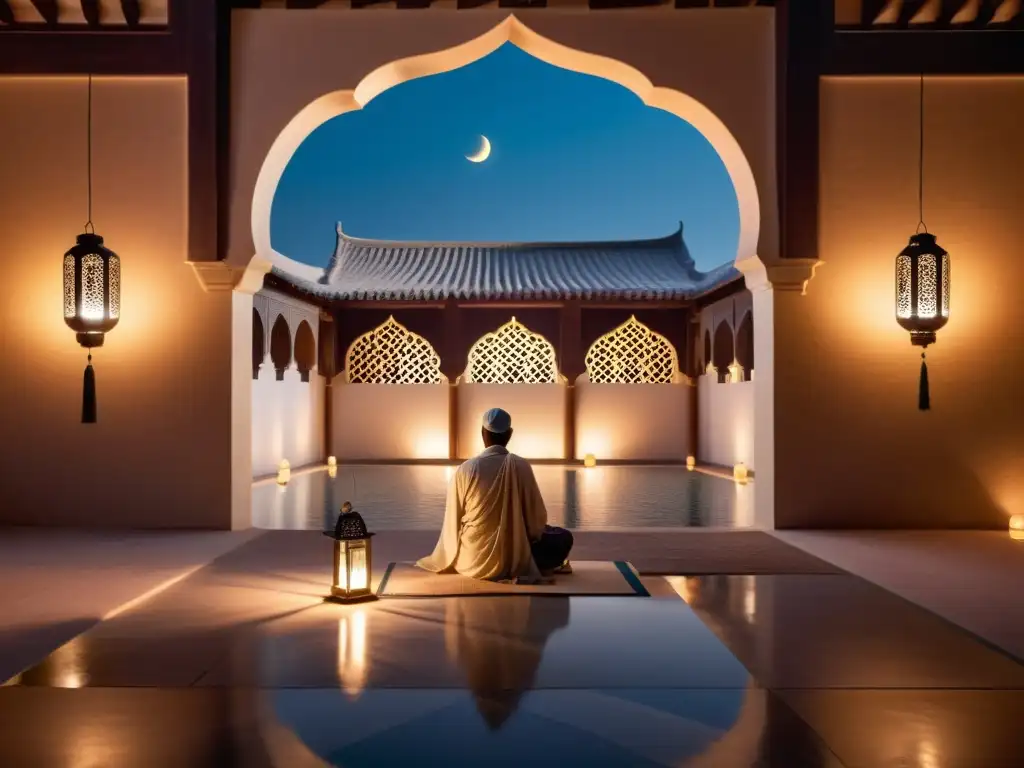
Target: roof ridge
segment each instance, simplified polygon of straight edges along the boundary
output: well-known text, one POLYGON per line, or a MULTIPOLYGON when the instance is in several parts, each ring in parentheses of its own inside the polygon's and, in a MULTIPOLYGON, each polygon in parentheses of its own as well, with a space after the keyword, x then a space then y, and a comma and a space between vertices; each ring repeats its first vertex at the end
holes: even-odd
POLYGON ((683 242, 683 224, 681 220, 677 229, 668 235, 646 238, 615 240, 575 241, 571 240, 561 241, 468 241, 446 240, 399 240, 355 237, 344 232, 339 221, 336 226, 338 241, 337 248, 341 248, 342 242, 366 246, 410 248, 437 247, 468 247, 522 249, 526 248, 541 249, 556 249, 633 248, 646 245, 675 245, 683 242))

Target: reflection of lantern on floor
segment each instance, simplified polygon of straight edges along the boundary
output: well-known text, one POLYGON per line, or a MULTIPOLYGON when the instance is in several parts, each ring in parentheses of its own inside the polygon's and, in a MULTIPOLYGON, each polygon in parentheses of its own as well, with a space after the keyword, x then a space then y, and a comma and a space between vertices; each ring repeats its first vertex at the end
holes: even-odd
POLYGON ((353 510, 350 502, 344 502, 334 532, 324 532, 324 535, 334 539, 334 564, 330 600, 341 602, 348 602, 375 599, 370 587, 371 563, 371 538, 374 534, 368 532, 362 516, 353 510))
POLYGON ((1009 522, 1009 532, 1012 539, 1024 541, 1024 514, 1016 514, 1011 516, 1009 522))
POLYGON ((351 697, 355 698, 361 693, 365 686, 367 674, 367 656, 366 652, 367 634, 367 612, 361 608, 356 608, 338 621, 338 676, 342 689, 351 697))

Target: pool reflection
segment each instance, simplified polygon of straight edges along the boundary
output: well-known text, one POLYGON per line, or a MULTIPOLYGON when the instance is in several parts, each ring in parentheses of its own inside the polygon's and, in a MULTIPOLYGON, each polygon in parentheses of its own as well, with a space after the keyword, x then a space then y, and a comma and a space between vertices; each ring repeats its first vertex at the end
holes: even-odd
MULTIPOLYGON (((602 466, 587 468, 541 465, 534 468, 552 524, 574 529, 592 529, 682 527, 713 527, 742 528, 753 526, 753 487, 676 466, 602 466)), ((340 465, 334 478, 325 470, 294 474, 286 487, 271 483, 256 484, 253 489, 253 520, 256 527, 274 529, 325 529, 333 526, 341 503, 350 499, 375 530, 438 530, 443 517, 446 490, 454 471, 451 466, 401 465, 340 465)))

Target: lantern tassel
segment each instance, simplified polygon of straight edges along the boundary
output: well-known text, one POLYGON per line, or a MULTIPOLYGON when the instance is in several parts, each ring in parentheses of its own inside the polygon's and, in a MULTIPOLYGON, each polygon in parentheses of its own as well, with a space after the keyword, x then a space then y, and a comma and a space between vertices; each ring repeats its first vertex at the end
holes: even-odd
POLYGON ((94 369, 91 363, 91 353, 88 358, 88 363, 84 372, 83 389, 82 416, 82 423, 96 423, 97 419, 96 388, 94 369))
POLYGON ((930 410, 930 396, 928 374, 928 370, 926 365, 924 352, 921 354, 922 359, 920 372, 919 391, 919 410, 930 410))

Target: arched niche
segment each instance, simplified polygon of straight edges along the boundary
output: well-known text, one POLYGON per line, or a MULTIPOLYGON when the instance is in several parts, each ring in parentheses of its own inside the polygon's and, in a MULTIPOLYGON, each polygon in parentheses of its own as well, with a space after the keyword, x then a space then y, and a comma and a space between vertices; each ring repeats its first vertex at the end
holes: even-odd
POLYGON ((548 383, 557 383, 561 381, 554 347, 544 336, 529 329, 513 316, 510 321, 477 340, 469 351, 466 369, 461 378, 466 383, 512 384, 519 383, 533 384, 548 383))
POLYGON ((596 384, 616 383, 641 384, 675 383, 680 375, 677 352, 669 340, 664 336, 653 331, 647 326, 632 316, 628 320, 597 339, 586 353, 585 364, 589 382, 596 384))
POLYGON ((276 372, 276 379, 279 381, 283 380, 285 370, 290 366, 292 359, 292 339, 289 326, 283 315, 278 315, 272 326, 270 344, 270 356, 276 372))
POLYGON ((252 314, 252 375, 254 380, 258 378, 260 368, 266 356, 265 343, 265 330, 262 318, 258 310, 253 307, 252 314))
POLYGON ((310 326, 306 320, 302 320, 296 331, 294 350, 294 357, 301 381, 308 382, 311 370, 315 367, 317 354, 315 337, 310 326))
POLYGON ((710 329, 705 329, 703 343, 703 362, 700 373, 703 373, 707 366, 713 364, 712 347, 712 341, 710 329))
POLYGON ((439 384, 444 382, 439 355, 427 339, 411 331, 390 315, 385 322, 356 338, 346 352, 344 364, 345 370, 345 381, 351 384, 439 384))
POLYGON ((256 260, 263 269, 277 267, 298 278, 318 280, 322 270, 286 257, 273 249, 270 235, 273 198, 285 169, 297 149, 317 128, 335 117, 364 108, 373 98, 401 83, 461 68, 483 58, 509 42, 537 59, 564 69, 609 80, 631 91, 648 106, 673 114, 691 125, 706 138, 723 162, 736 194, 739 212, 739 233, 735 263, 739 266, 757 262, 757 245, 761 219, 759 199, 752 169, 736 139, 725 125, 711 110, 695 99, 677 90, 655 86, 643 73, 622 61, 570 48, 533 31, 512 14, 486 33, 459 45, 443 50, 393 61, 370 72, 355 88, 330 92, 314 100, 296 114, 276 138, 263 161, 254 187, 250 221, 256 260))
POLYGON ((728 374, 728 367, 735 361, 734 337, 732 328, 727 320, 722 320, 715 329, 713 347, 712 360, 718 372, 719 381, 724 381, 724 377, 728 374))
POLYGON ((754 369, 754 325, 751 311, 746 311, 738 327, 736 334, 736 360, 743 369, 748 380, 754 369))

